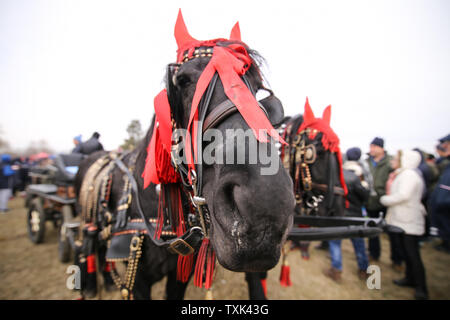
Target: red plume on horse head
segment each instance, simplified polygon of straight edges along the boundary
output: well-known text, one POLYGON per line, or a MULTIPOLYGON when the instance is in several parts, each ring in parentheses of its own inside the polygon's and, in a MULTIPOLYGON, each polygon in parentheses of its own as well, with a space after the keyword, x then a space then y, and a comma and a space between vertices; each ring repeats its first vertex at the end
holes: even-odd
POLYGON ((322 117, 323 118, 316 118, 309 103, 308 97, 307 96, 304 109, 303 120, 304 121, 301 127, 305 128, 313 124, 314 123, 319 123, 319 122, 326 126, 330 127, 331 115, 331 105, 328 105, 323 112, 322 117))
MULTIPOLYGON (((190 35, 188 31, 182 14, 181 9, 179 9, 177 20, 175 26, 174 35, 179 49, 186 47, 187 44, 199 41, 190 35)), ((229 40, 234 40, 241 41, 241 34, 240 29, 239 22, 236 22, 231 31, 230 35, 229 40)))
POLYGON ((178 47, 177 51, 178 55, 178 60, 179 62, 188 49, 188 55, 191 56, 195 47, 208 46, 214 47, 218 41, 226 41, 228 40, 242 42, 240 29, 239 22, 236 22, 231 31, 229 39, 221 38, 203 41, 193 38, 189 33, 187 28, 182 14, 181 9, 179 10, 174 30, 174 34, 178 47))
POLYGON ((304 119, 304 123, 311 123, 315 121, 316 119, 314 114, 310 106, 309 101, 307 96, 305 104, 303 117, 304 119))
POLYGON ((178 49, 180 49, 184 47, 188 44, 192 42, 196 42, 197 40, 190 35, 185 24, 182 14, 181 9, 179 9, 178 15, 175 26, 174 33, 175 38, 177 43, 178 49))
POLYGON ((230 40, 234 40, 241 41, 241 34, 240 29, 239 22, 236 22, 236 23, 232 29, 230 35, 230 40))
POLYGON ((323 121, 329 125, 330 125, 331 115, 331 105, 330 105, 326 107, 323 113, 322 117, 323 121))
POLYGON ((322 133, 322 137, 321 142, 325 149, 331 152, 336 153, 337 157, 340 167, 340 176, 341 184, 344 190, 344 193, 347 194, 347 188, 344 180, 342 166, 342 158, 339 146, 340 142, 339 138, 333 130, 330 125, 331 117, 331 105, 328 105, 323 112, 322 118, 316 118, 310 106, 308 98, 306 98, 303 117, 303 122, 299 128, 297 132, 298 134, 303 131, 307 129, 313 129, 309 131, 309 138, 314 139, 318 133, 322 133))

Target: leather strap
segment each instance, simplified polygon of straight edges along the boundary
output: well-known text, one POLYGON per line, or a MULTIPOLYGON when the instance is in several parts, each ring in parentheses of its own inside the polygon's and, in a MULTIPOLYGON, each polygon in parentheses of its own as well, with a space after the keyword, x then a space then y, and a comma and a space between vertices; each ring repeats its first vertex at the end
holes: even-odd
POLYGON ((211 128, 215 127, 225 119, 229 117, 232 114, 238 111, 237 107, 229 100, 227 99, 214 108, 208 115, 204 120, 203 129, 205 131, 211 128))
MULTIPOLYGON (((232 101, 227 99, 221 103, 212 110, 210 112, 206 117, 203 124, 203 132, 211 128, 217 127, 219 124, 230 116, 238 111, 237 107, 233 103, 232 101)), ((259 104, 261 108, 268 118, 268 112, 260 102, 259 104)))
MULTIPOLYGON (((316 189, 326 192, 328 191, 328 185, 324 184, 314 183, 313 181, 312 186, 313 187, 311 188, 316 189)), ((344 196, 344 192, 343 188, 336 186, 334 186, 333 191, 334 194, 337 195, 344 196)))
POLYGON ((202 231, 195 227, 187 230, 187 232, 180 237, 172 240, 165 241, 155 237, 156 231, 156 227, 146 217, 142 209, 139 197, 137 182, 126 166, 120 159, 116 158, 114 161, 122 172, 127 175, 131 185, 137 209, 143 224, 151 240, 156 246, 166 248, 170 251, 179 254, 192 253, 193 248, 195 252, 203 237, 202 231))
POLYGON ((327 240, 349 238, 358 238, 371 237, 379 235, 383 230, 378 227, 352 226, 333 227, 319 228, 292 228, 287 238, 291 240, 306 241, 327 240))

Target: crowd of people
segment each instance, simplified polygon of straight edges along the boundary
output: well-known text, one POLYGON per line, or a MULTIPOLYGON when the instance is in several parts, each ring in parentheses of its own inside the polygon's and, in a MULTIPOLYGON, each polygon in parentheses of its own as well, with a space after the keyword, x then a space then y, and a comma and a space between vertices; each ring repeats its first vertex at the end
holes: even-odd
POLYGON ((31 181, 28 174, 30 165, 32 163, 29 158, 24 157, 20 157, 14 158, 7 154, 2 154, 0 160, 0 213, 5 213, 9 210, 8 206, 8 202, 11 197, 17 192, 15 191, 24 192, 26 185, 31 181))
MULTIPOLYGON (((438 237, 443 241, 434 248, 450 254, 450 134, 439 140, 436 150, 439 158, 418 149, 410 150, 399 150, 393 157, 385 151, 383 138, 376 137, 370 144, 370 150, 366 159, 361 159, 362 153, 360 148, 356 147, 347 150, 343 167, 344 176, 348 191, 347 199, 349 204, 345 211, 346 216, 379 218, 384 217, 387 223, 404 231, 400 233, 388 233, 390 245, 390 255, 393 269, 399 272, 404 272, 404 277, 393 281, 398 286, 415 287, 415 299, 428 299, 428 293, 424 266, 420 253, 420 242, 431 236, 438 237)), ((10 155, 5 154, 1 156, 0 169, 0 212, 4 213, 8 211, 8 201, 13 195, 15 190, 23 191, 29 182, 28 169, 36 165, 43 165, 40 161, 33 163, 27 158, 12 159, 10 155)), ((382 248, 380 240, 377 236, 368 239, 366 248, 366 241, 362 238, 350 239, 354 248, 358 269, 358 277, 366 280, 369 263, 376 263, 380 258, 382 248)), ((330 250, 331 267, 325 270, 323 274, 340 283, 343 268, 342 259, 341 240, 332 240, 321 244, 320 248, 330 250)), ((100 135, 95 131, 91 138, 83 143, 81 135, 74 137, 72 153, 90 154, 104 148, 99 141, 100 135)), ((304 259, 308 259, 307 248, 301 252, 304 259)))
MULTIPOLYGON (((32 180, 29 173, 34 169, 39 169, 42 171, 53 166, 53 161, 56 156, 42 153, 42 156, 34 158, 32 157, 17 157, 13 158, 10 154, 2 154, 0 160, 0 213, 5 213, 9 211, 8 204, 9 200, 18 192, 23 193, 27 185, 32 182, 32 180)), ((98 132, 94 132, 91 138, 83 142, 81 134, 73 138, 74 147, 71 152, 86 155, 86 156, 97 151, 103 150, 103 146, 99 140, 100 135, 98 132)), ((72 167, 65 167, 69 172, 76 173, 76 167, 75 171, 71 171, 72 167)))
MULTIPOLYGON (((410 150, 399 150, 394 156, 388 155, 384 147, 384 139, 377 137, 371 142, 367 159, 361 159, 361 150, 357 147, 347 150, 343 167, 345 180, 347 185, 349 207, 344 211, 347 216, 369 217, 374 218, 385 217, 387 224, 399 228, 396 232, 388 233, 390 245, 390 256, 394 270, 405 273, 403 278, 394 280, 394 284, 403 287, 414 287, 416 299, 428 299, 425 270, 420 253, 420 243, 432 236, 438 236, 442 241, 434 248, 450 254, 450 134, 439 140, 436 150, 439 158, 418 149, 410 150)), ((368 239, 366 252, 365 240, 361 238, 351 239, 355 252, 360 278, 365 280, 367 276, 366 270, 369 264, 379 261, 382 249, 380 239, 377 235, 368 239)), ((341 240, 334 240, 321 244, 320 248, 329 248, 331 260, 331 268, 324 270, 324 274, 337 282, 341 282, 342 264, 341 240)))

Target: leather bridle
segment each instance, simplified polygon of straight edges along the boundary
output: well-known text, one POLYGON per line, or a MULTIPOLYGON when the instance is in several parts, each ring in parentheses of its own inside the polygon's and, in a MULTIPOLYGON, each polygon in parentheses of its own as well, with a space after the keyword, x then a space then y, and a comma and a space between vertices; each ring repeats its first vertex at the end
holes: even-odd
MULTIPOLYGON (((307 128, 296 135, 293 140, 285 150, 285 158, 284 165, 289 171, 293 166, 294 182, 294 192, 297 204, 300 208, 302 214, 316 214, 321 203, 326 199, 326 208, 328 211, 332 210, 335 196, 345 196, 343 187, 335 186, 334 172, 336 168, 331 153, 327 153, 327 183, 325 184, 314 182, 311 173, 310 166, 316 162, 317 158, 317 151, 314 143, 307 144, 307 138, 311 131, 315 130, 314 134, 319 133, 314 129, 307 128)), ((289 127, 285 130, 290 131, 293 129, 289 127)))
POLYGON ((369 237, 377 235, 383 231, 398 233, 403 232, 397 228, 387 225, 383 218, 365 218, 333 216, 318 216, 318 208, 324 200, 328 213, 333 206, 336 196, 345 196, 344 189, 335 185, 334 173, 337 169, 331 153, 327 153, 327 175, 328 179, 326 183, 320 183, 314 182, 309 168, 317 161, 316 147, 314 143, 307 143, 307 138, 312 132, 315 136, 319 133, 317 130, 308 128, 300 132, 292 138, 291 133, 297 131, 300 125, 297 120, 293 120, 283 127, 283 136, 288 145, 283 147, 283 165, 294 179, 294 192, 297 204, 300 209, 300 214, 294 215, 294 224, 306 225, 314 228, 303 228, 293 227, 289 233, 288 240, 307 241, 362 237, 369 237))
MULTIPOLYGON (((199 221, 195 218, 190 220, 191 215, 188 216, 187 231, 182 235, 174 239, 165 240, 155 236, 157 232, 153 222, 145 216, 139 197, 138 185, 133 175, 124 163, 118 158, 114 160, 119 169, 126 175, 130 182, 131 189, 134 194, 137 212, 141 217, 139 225, 144 224, 140 229, 144 229, 155 246, 166 248, 171 252, 184 256, 194 253, 196 251, 204 237, 208 237, 210 218, 206 200, 203 196, 203 171, 202 160, 195 164, 195 170, 190 169, 184 162, 179 163, 174 159, 174 154, 179 154, 179 150, 182 146, 182 141, 178 140, 172 147, 171 157, 172 161, 172 165, 179 174, 183 188, 194 210, 198 213, 199 221)), ((199 104, 199 114, 197 142, 198 150, 197 155, 197 159, 202 159, 203 147, 202 149, 203 134, 209 129, 216 127, 230 116, 238 112, 237 107, 228 99, 224 101, 215 107, 211 109, 211 101, 218 78, 217 72, 213 77, 199 104), (208 115, 209 108, 211 111, 208 115)), ((172 78, 171 68, 181 66, 178 64, 169 64, 167 72, 167 93, 169 102, 171 106, 171 114, 173 130, 177 129, 177 124, 173 115, 174 100, 170 89, 172 78)), ((263 104, 274 98, 272 91, 264 88, 271 94, 267 97, 259 101, 259 105, 268 118, 268 113, 263 104)), ((246 76, 243 74, 242 79, 254 96, 256 94, 246 76)), ((156 189, 158 194, 158 185, 156 189)), ((185 137, 181 137, 184 141, 185 137)))
MULTIPOLYGON (((203 136, 207 130, 215 128, 228 118, 238 112, 238 109, 231 100, 227 99, 213 108, 211 106, 211 100, 217 83, 218 75, 216 71, 200 102, 198 111, 199 117, 197 132, 197 157, 198 161, 195 165, 195 170, 189 169, 185 162, 179 163, 175 162, 174 154, 178 154, 181 147, 181 141, 172 146, 172 164, 180 175, 183 184, 193 207, 197 210, 200 220, 200 226, 203 232, 204 236, 209 237, 209 230, 210 216, 206 200, 203 195, 203 136)), ((264 101, 272 97, 274 93, 270 90, 266 89, 271 94, 259 102, 260 107, 269 119, 269 115, 264 105, 264 101)), ((256 96, 256 93, 246 75, 242 75, 242 79, 253 95, 256 96)), ((169 76, 168 81, 172 81, 172 76, 169 76)), ((175 121, 172 116, 172 122, 175 123, 175 121)))

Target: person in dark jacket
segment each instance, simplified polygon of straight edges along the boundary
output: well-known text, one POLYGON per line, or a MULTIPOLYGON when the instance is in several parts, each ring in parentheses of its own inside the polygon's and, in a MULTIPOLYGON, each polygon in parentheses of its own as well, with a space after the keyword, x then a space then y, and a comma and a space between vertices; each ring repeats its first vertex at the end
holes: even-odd
POLYGON ((436 164, 439 170, 439 174, 442 175, 442 174, 450 162, 450 134, 448 134, 448 135, 440 139, 439 140, 440 143, 436 146, 436 150, 439 156, 440 157, 436 160, 436 164))
POLYGON ((98 132, 94 132, 91 138, 81 144, 81 153, 88 155, 94 153, 94 152, 104 150, 102 145, 99 141, 100 134, 98 132))
POLYGON ((83 135, 78 135, 73 138, 73 142, 75 146, 72 150, 71 154, 72 153, 81 153, 82 136, 83 135))
POLYGON ((439 236, 442 240, 442 243, 435 247, 439 250, 450 253, 450 159, 450 134, 440 140, 442 149, 440 155, 442 160, 438 164, 448 163, 442 171, 441 175, 430 197, 430 206, 432 214, 431 215, 432 225, 438 229, 439 236))
POLYGON ((11 168, 11 157, 8 153, 1 156, 0 169, 0 212, 5 213, 8 209, 8 203, 9 199, 12 195, 14 180, 15 171, 11 168))
POLYGON ((91 138, 84 142, 79 143, 76 148, 71 152, 74 153, 80 153, 85 155, 89 155, 97 151, 101 151, 104 150, 102 145, 99 141, 100 134, 98 132, 94 132, 91 138))
POLYGON ((422 198, 422 202, 425 207, 427 211, 427 215, 425 217, 426 221, 426 225, 425 232, 423 239, 425 241, 429 238, 431 230, 431 211, 429 203, 430 201, 430 196, 439 178, 439 169, 433 161, 428 161, 431 155, 422 150, 418 148, 412 150, 419 152, 421 157, 421 161, 417 169, 421 174, 425 184, 425 188, 424 193, 422 198))
MULTIPOLYGON (((372 184, 370 190, 370 194, 366 206, 368 216, 372 218, 378 218, 382 212, 383 216, 386 212, 386 208, 380 203, 380 197, 386 194, 386 185, 389 175, 392 170, 390 164, 391 156, 388 155, 384 149, 384 139, 377 137, 373 139, 370 145, 370 150, 368 159, 366 160, 370 171, 372 184)), ((370 258, 374 261, 378 261, 381 254, 381 245, 379 237, 375 237, 369 238, 369 250, 370 258)))
MULTIPOLYGON (((367 182, 363 180, 363 170, 358 161, 361 156, 361 150, 358 148, 352 148, 347 151, 347 160, 343 166, 344 177, 348 190, 348 194, 347 199, 349 203, 349 207, 345 209, 345 216, 362 217, 362 208, 369 196, 369 191, 367 182)), ((341 278, 342 266, 342 262, 341 239, 329 240, 329 249, 331 257, 331 268, 324 270, 324 274, 335 281, 339 282, 341 278)), ((359 270, 358 275, 363 280, 367 278, 368 257, 367 257, 365 249, 365 242, 363 238, 352 238, 351 241, 353 245, 359 270)))

